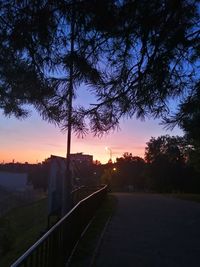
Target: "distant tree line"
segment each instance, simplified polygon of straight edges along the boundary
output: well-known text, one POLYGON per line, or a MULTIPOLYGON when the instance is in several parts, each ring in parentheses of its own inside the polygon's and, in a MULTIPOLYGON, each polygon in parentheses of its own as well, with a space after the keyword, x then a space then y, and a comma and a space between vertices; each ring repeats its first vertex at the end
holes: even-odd
POLYGON ((145 151, 145 157, 144 159, 134 156, 131 153, 125 152, 122 157, 116 159, 116 163, 107 165, 107 167, 102 176, 102 181, 109 184, 110 188, 113 190, 119 190, 161 192, 177 192, 200 193, 200 175, 197 164, 193 160, 193 156, 196 150, 187 141, 186 137, 172 136, 165 135, 157 138, 151 138, 147 144, 145 151))
MULTIPOLYGON (((48 183, 50 172, 50 165, 48 161, 49 160, 45 160, 41 163, 35 164, 29 164, 28 162, 24 163, 10 163, 0 164, 0 171, 5 172, 23 173, 27 173, 28 175, 28 182, 32 185, 34 189, 42 189, 43 191, 47 191, 48 187, 48 183)), ((88 164, 84 162, 80 162, 73 165, 73 181, 74 187, 83 186, 81 185, 88 186, 95 186, 100 184, 100 178, 103 172, 103 170, 104 166, 100 164, 101 163, 97 161, 93 163, 95 164, 88 164)))
MULTIPOLYGON (((100 178, 102 174, 102 170, 103 166, 99 164, 88 164, 85 162, 81 162, 77 163, 72 164, 73 187, 86 186, 94 186, 99 185, 100 181, 100 178)), ((48 189, 48 183, 50 175, 50 164, 47 159, 45 161, 41 163, 34 166, 34 168, 31 168, 28 175, 29 182, 32 184, 35 189, 42 189, 45 191, 49 190, 48 189)))
MULTIPOLYGON (((147 143, 145 150, 145 155, 144 159, 138 156, 134 156, 128 152, 124 153, 122 157, 116 159, 116 163, 109 162, 108 164, 103 165, 95 163, 90 165, 82 163, 76 164, 73 172, 74 182, 74 186, 79 186, 83 185, 88 186, 92 185, 93 186, 105 183, 109 185, 112 190, 146 191, 155 192, 187 192, 200 193, 200 176, 199 145, 198 138, 194 139, 189 138, 193 134, 189 135, 189 130, 184 137, 164 135, 156 138, 152 137, 147 143)), ((21 164, 17 163, 1 164, 0 169, 1 171, 28 172, 28 179, 35 189, 42 189, 45 191, 48 189, 49 165, 47 161, 37 164, 21 164)))
POLYGON ((28 172, 31 168, 35 166, 37 164, 30 164, 27 162, 23 163, 15 162, 17 163, 13 162, 9 162, 11 163, 1 163, 0 166, 0 171, 5 172, 13 172, 24 173, 28 172))
POLYGON ((29 164, 28 162, 22 163, 20 163, 16 162, 0 164, 0 171, 4 172, 21 173, 27 173, 28 175, 28 183, 29 183, 34 186, 32 187, 35 189, 43 189, 45 192, 47 189, 48 183, 48 179, 49 171, 48 166, 46 161, 44 161, 44 162, 36 164, 29 164))

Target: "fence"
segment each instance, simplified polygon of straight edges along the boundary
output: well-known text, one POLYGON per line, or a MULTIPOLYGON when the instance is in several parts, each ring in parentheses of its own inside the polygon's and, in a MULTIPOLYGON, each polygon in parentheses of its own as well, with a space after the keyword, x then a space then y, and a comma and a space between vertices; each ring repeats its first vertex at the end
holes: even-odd
POLYGON ((79 239, 83 231, 94 215, 95 212, 99 205, 103 200, 106 195, 107 191, 107 185, 93 193, 79 202, 72 210, 68 213, 58 222, 40 239, 23 255, 15 262, 10 267, 53 267, 58 266, 60 267, 65 266, 66 261, 70 256, 73 249, 76 243, 79 239))
POLYGON ((99 189, 103 188, 101 187, 103 186, 81 186, 77 188, 71 192, 72 205, 74 206, 83 199, 90 195, 99 189))

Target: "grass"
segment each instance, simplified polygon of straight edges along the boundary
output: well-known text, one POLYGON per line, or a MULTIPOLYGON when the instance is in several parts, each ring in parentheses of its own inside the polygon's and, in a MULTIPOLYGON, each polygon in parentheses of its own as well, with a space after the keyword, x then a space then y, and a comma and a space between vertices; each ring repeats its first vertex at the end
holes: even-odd
POLYGON ((112 195, 108 195, 107 197, 99 209, 96 213, 94 219, 86 232, 80 241, 70 263, 70 267, 79 267, 90 266, 91 261, 93 257, 95 249, 99 240, 99 238, 109 217, 112 215, 115 209, 117 202, 116 198, 112 195))
MULTIPOLYGON (((47 199, 43 199, 37 202, 22 207, 13 209, 7 213, 7 214, 0 218, 0 243, 2 238, 1 234, 2 230, 6 235, 7 239, 9 242, 9 248, 5 254, 0 256, 0 267, 8 267, 32 245, 34 244, 36 240, 40 237, 42 233, 45 229, 47 225, 47 199)), ((96 246, 102 231, 107 221, 110 216, 114 211, 116 204, 116 198, 109 194, 103 203, 96 213, 95 217, 87 232, 85 234, 81 240, 73 257, 71 266, 79 267, 88 266, 88 262, 90 263, 96 246)))
POLYGON ((199 202, 200 202, 200 194, 184 193, 175 193, 177 194, 172 194, 171 196, 181 199, 190 201, 199 202))
POLYGON ((36 202, 22 207, 13 209, 7 213, 7 214, 0 218, 0 230, 5 233, 9 251, 3 255, 1 255, 0 262, 0 267, 7 267, 27 250, 40 236, 47 226, 47 199, 43 199, 36 202))

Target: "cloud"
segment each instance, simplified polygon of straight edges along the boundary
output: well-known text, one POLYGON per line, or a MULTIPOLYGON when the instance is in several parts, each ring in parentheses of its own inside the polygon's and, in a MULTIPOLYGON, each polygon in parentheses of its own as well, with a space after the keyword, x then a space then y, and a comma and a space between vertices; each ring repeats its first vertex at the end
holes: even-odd
POLYGON ((43 144, 45 145, 53 147, 61 148, 62 147, 63 149, 63 145, 62 144, 58 144, 54 143, 55 144, 51 143, 45 143, 47 144, 43 144))

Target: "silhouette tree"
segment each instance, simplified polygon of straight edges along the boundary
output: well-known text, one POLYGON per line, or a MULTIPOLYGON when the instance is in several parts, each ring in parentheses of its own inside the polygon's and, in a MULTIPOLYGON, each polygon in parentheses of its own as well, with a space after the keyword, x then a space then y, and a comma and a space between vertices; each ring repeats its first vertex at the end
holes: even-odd
POLYGON ((143 190, 144 188, 143 172, 144 172, 145 163, 143 159, 137 156, 132 156, 132 153, 125 152, 122 157, 116 159, 116 168, 117 170, 115 176, 116 181, 118 179, 119 186, 123 189, 128 188, 129 185, 133 191, 143 190))
POLYGON ((39 111, 43 118, 57 123, 63 128, 68 127, 67 115, 70 111, 70 66, 73 65, 73 92, 72 97, 76 97, 76 88, 83 83, 90 86, 90 92, 96 96, 96 101, 91 106, 85 107, 72 107, 72 126, 75 131, 85 133, 88 129, 88 118, 90 128, 93 133, 105 132, 116 127, 121 117, 127 115, 131 117, 135 114, 139 118, 149 115, 158 116, 168 112, 167 100, 184 92, 192 90, 198 80, 199 54, 199 14, 198 1, 183 0, 123 1, 106 0, 86 1, 75 0, 59 1, 15 1, 8 0, 0 2, 0 16, 1 23, 0 34, 0 106, 7 115, 25 116, 28 112, 25 104, 33 104, 39 111), (73 36, 74 48, 71 52, 69 40, 73 36), (73 35, 69 28, 72 22, 74 26, 73 35))
POLYGON ((62 207, 63 216, 70 207, 71 176, 70 165, 71 129, 83 134, 87 130, 81 108, 73 109, 72 101, 75 96, 75 88, 82 83, 93 84, 100 82, 101 78, 99 73, 95 67, 97 61, 95 58, 95 49, 91 50, 91 41, 95 33, 90 30, 86 31, 88 25, 87 16, 83 16, 86 2, 76 1, 21 1, 15 2, 8 0, 1 3, 1 9, 0 18, 3 25, 0 34, 1 43, 0 47, 2 67, 0 70, 0 79, 2 82, 1 106, 6 114, 14 114, 18 116, 25 116, 28 112, 24 109, 23 104, 32 103, 39 111, 44 119, 57 123, 63 128, 68 128, 67 149, 66 176, 63 180, 62 207), (9 65, 5 64, 7 57, 9 65), (20 93, 18 87, 22 89, 20 93), (12 68, 12 61, 14 64, 12 68), (43 87, 48 91, 46 92, 43 87))
POLYGON ((187 140, 190 145, 190 154, 189 156, 190 162, 200 173, 200 83, 198 83, 195 88, 195 90, 191 92, 191 93, 181 105, 180 105, 178 113, 169 119, 168 118, 165 122, 172 127, 177 124, 182 128, 185 133, 187 140))
POLYGON ((148 163, 146 171, 146 175, 149 187, 155 191, 164 192, 178 191, 195 192, 199 191, 199 183, 196 176, 194 171, 188 163, 190 150, 190 146, 188 145, 187 140, 183 137, 173 136, 171 137, 167 135, 165 136, 161 136, 157 138, 151 138, 147 145, 145 153, 145 159, 148 163))
POLYGON ((28 177, 29 183, 33 185, 34 189, 41 189, 45 192, 47 191, 48 187, 49 168, 47 161, 42 162, 44 163, 40 163, 34 166, 30 169, 28 173, 28 177))
POLYGON ((187 143, 184 137, 176 136, 177 137, 173 136, 171 137, 168 135, 164 135, 166 136, 161 136, 157 138, 151 137, 150 141, 148 143, 147 141, 147 146, 145 149, 145 158, 146 162, 151 163, 164 159, 168 160, 170 162, 183 162, 187 159, 188 155, 187 143))
POLYGON ((89 84, 93 84, 100 81, 100 76, 96 68, 95 52, 90 55, 92 44, 89 43, 93 36, 87 37, 87 33, 85 33, 85 20, 88 18, 83 18, 84 10, 84 5, 75 1, 26 1, 13 2, 8 0, 1 3, 1 28, 0 35, 1 43, 0 47, 1 55, 0 59, 1 67, 0 73, 1 87, 2 94, 0 99, 1 107, 6 115, 14 114, 19 117, 25 116, 29 113, 24 104, 32 104, 39 111, 43 118, 56 123, 65 128, 69 125, 69 113, 73 113, 70 117, 70 122, 76 131, 84 132, 84 128, 78 115, 81 117, 81 110, 75 112, 71 106, 71 99, 76 97, 75 88, 82 82, 89 84))

